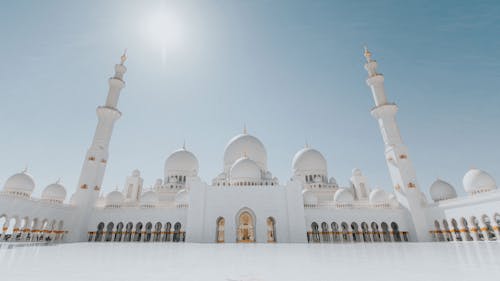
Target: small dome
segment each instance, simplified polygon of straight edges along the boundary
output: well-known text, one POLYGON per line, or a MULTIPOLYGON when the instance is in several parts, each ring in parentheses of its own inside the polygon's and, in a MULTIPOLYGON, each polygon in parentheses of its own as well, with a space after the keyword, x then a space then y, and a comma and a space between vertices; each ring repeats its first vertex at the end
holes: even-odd
POLYGON ((463 180, 464 189, 468 194, 473 194, 485 192, 493 190, 497 188, 495 181, 488 173, 478 169, 471 169, 464 175, 463 180))
POLYGON ((35 184, 33 179, 32 176, 25 171, 23 171, 23 172, 15 174, 10 177, 9 177, 5 183, 4 188, 3 190, 7 192, 18 193, 30 197, 35 187, 35 184))
POLYGON ((67 194, 65 188, 58 182, 57 182, 47 186, 42 192, 41 198, 44 200, 62 202, 65 200, 67 194))
POLYGON ((303 201, 304 205, 315 206, 318 204, 318 199, 316 196, 312 191, 308 190, 303 190, 302 193, 303 197, 303 201))
POLYGON ((432 200, 436 202, 439 201, 451 199, 457 197, 457 194, 453 186, 447 182, 439 179, 438 179, 430 186, 429 191, 432 200))
POLYGON ((235 162, 240 159, 242 155, 245 155, 256 163, 260 168, 260 170, 267 171, 267 153, 265 148, 261 141, 257 138, 251 135, 245 133, 236 136, 230 140, 226 146, 224 154, 224 171, 228 172, 235 162))
POLYGON ((105 205, 109 207, 109 206, 120 207, 124 200, 124 196, 122 193, 122 192, 116 190, 107 194, 105 198, 105 205))
POLYGON ((327 173, 327 163, 325 159, 321 153, 317 150, 312 148, 306 147, 297 152, 294 157, 292 163, 292 167, 294 174, 315 173, 326 175, 327 173))
POLYGON ((354 196, 353 195, 349 190, 342 188, 338 190, 337 191, 334 196, 334 201, 338 203, 350 203, 354 200, 354 196))
POLYGON ((182 147, 181 149, 174 151, 167 159, 165 163, 165 177, 173 175, 177 175, 196 176, 198 173, 198 161, 195 155, 189 151, 182 147))
POLYGON ((188 204, 189 194, 186 190, 180 190, 180 191, 176 193, 175 198, 176 203, 179 204, 188 204))
POLYGON ((256 162, 247 157, 242 157, 235 162, 232 166, 230 170, 230 176, 232 181, 243 181, 247 180, 252 181, 257 181, 261 179, 261 171, 259 167, 256 162))
POLYGON ((358 168, 356 168, 352 170, 352 175, 355 176, 362 176, 362 173, 360 169, 358 168))
POLYGON ((153 206, 157 204, 159 200, 158 197, 157 193, 151 190, 149 191, 147 191, 141 195, 140 202, 141 206, 153 206))
POLYGON ((388 203, 389 199, 388 195, 384 190, 380 189, 377 188, 377 189, 372 190, 369 195, 369 200, 370 204, 376 204, 374 205, 388 203))

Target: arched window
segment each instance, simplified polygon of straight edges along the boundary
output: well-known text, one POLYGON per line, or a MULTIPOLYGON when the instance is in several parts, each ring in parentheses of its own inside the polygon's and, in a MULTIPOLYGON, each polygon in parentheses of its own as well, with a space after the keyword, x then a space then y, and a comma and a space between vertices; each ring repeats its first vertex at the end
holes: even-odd
POLYGON ((485 226, 486 230, 487 236, 485 240, 496 240, 496 235, 492 227, 490 219, 487 215, 483 215, 482 218, 482 220, 485 226))
POLYGON ((462 241, 462 238, 460 233, 460 229, 459 229, 457 221, 454 219, 451 220, 451 221, 453 232, 455 236, 455 240, 458 241, 462 241))
POLYGON ((397 242, 401 242, 401 236, 399 231, 399 227, 397 223, 392 221, 391 226, 393 234, 394 241, 397 242))
POLYGON ((267 242, 272 243, 276 242, 276 230, 275 221, 273 217, 268 217, 267 220, 267 242))
POLYGON ((225 220, 223 217, 219 217, 216 222, 216 242, 219 243, 224 243, 225 241, 225 220))
POLYGON ((351 225, 352 232, 353 242, 357 242, 361 241, 359 239, 359 231, 357 223, 353 222, 351 225))
POLYGON ((372 222, 371 225, 373 240, 375 242, 380 242, 381 240, 380 231, 379 233, 379 228, 376 222, 372 222))
POLYGON ((383 240, 385 242, 391 242, 391 240, 390 231, 387 223, 386 222, 382 222, 381 224, 383 240))
POLYGON ((321 225, 322 230, 321 231, 322 241, 325 242, 330 242, 330 235, 328 227, 328 224, 325 222, 324 221, 321 225))
POLYGON ((178 222, 177 221, 174 225, 173 242, 180 242, 181 240, 181 224, 178 222))
POLYGON ((318 243, 320 242, 319 227, 317 223, 315 222, 314 221, 311 225, 312 233, 312 242, 314 243, 318 243))
POLYGON ((363 239, 364 242, 371 242, 371 240, 369 228, 367 223, 366 222, 362 222, 361 224, 363 239))
POLYGON ((445 234, 446 241, 453 241, 453 238, 451 232, 449 228, 448 222, 445 220, 443 220, 443 226, 445 234))
POLYGON ((342 230, 342 240, 345 242, 349 242, 351 241, 349 233, 349 227, 347 223, 346 222, 342 222, 341 224, 342 230))
POLYGON ((111 222, 110 222, 107 224, 105 237, 104 241, 107 242, 111 241, 112 240, 114 224, 111 222))
POLYGON ((480 241, 484 240, 484 238, 481 229, 479 225, 479 222, 477 218, 473 216, 470 220, 471 220, 471 223, 472 227, 471 231, 475 233, 476 237, 476 240, 480 241))
POLYGON ((155 225, 155 229, 153 233, 154 234, 153 237, 153 241, 155 242, 159 242, 161 238, 161 234, 162 224, 159 222, 158 221, 155 225))
MULTIPOLYGON (((102 241, 104 226, 106 225, 102 222, 100 222, 97 227, 96 235, 95 237, 95 241, 98 242, 102 241)), ((48 223, 45 220, 44 224, 48 223)), ((47 226, 43 227, 44 228, 47 226)))
POLYGON ((140 222, 136 224, 135 234, 134 237, 134 241, 137 242, 141 241, 142 233, 143 224, 140 222))
POLYGON ((164 241, 169 242, 171 241, 171 223, 169 222, 168 221, 165 225, 165 232, 164 241))
POLYGON ((123 229, 124 225, 122 222, 119 222, 117 225, 117 229, 114 237, 114 241, 117 242, 121 242, 123 233, 123 229))
POLYGON ((152 228, 153 226, 151 222, 148 222, 146 225, 145 230, 146 228, 145 233, 144 241, 146 242, 150 242, 152 237, 152 228))
POLYGON ((332 222, 331 225, 333 242, 340 242, 340 236, 339 227, 337 223, 336 222, 332 222))

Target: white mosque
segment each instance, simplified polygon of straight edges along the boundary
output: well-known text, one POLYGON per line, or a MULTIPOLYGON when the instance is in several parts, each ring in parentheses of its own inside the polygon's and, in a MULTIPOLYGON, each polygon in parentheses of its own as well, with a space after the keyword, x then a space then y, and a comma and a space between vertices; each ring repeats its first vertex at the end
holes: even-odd
POLYGON ((268 170, 266 148, 260 140, 245 131, 230 140, 225 149, 221 171, 209 184, 198 177, 198 161, 195 155, 184 147, 173 152, 166 160, 163 178, 157 180, 152 189, 144 189, 140 171, 135 170, 127 177, 123 188, 101 196, 101 187, 107 164, 109 144, 114 124, 122 114, 117 108, 120 92, 124 88, 125 54, 115 68, 115 75, 109 79, 109 91, 105 104, 97 108, 98 122, 93 141, 85 157, 77 189, 68 200, 66 188, 58 182, 50 184, 42 191, 40 199, 31 197, 36 182, 25 170, 7 179, 0 194, 0 241, 32 243, 63 242, 190 242, 213 243, 324 243, 434 241, 481 241, 500 240, 500 193, 493 178, 487 172, 473 168, 463 176, 463 187, 468 195, 458 199, 455 188, 439 178, 429 187, 430 201, 421 191, 407 148, 402 141, 396 121, 397 105, 388 101, 384 89, 384 78, 377 70, 377 62, 371 58, 371 53, 365 49, 367 79, 375 104, 371 114, 378 122, 385 145, 385 156, 393 187, 393 193, 368 187, 366 178, 359 169, 353 169, 349 186, 339 186, 334 178, 328 176, 327 162, 321 153, 313 148, 306 147, 297 152, 291 164, 292 174, 290 181, 281 182, 268 170))

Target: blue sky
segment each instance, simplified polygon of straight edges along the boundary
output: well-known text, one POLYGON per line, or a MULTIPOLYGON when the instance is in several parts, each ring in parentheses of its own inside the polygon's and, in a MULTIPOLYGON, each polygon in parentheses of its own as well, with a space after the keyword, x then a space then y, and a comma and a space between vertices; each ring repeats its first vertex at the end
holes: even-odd
POLYGON ((306 139, 326 157, 330 174, 342 185, 347 185, 352 168, 359 167, 369 179, 369 185, 392 189, 383 154, 383 144, 376 121, 369 114, 374 102, 366 84, 362 46, 367 43, 385 76, 388 98, 399 105, 398 121, 404 141, 409 147, 421 188, 426 192, 437 176, 448 181, 462 194, 461 176, 471 167, 482 168, 500 180, 500 109, 500 3, 496 1, 350 1, 80 1, 13 1, 1 3, 0 12, 0 136, 0 186, 12 174, 28 166, 36 181, 38 195, 44 186, 60 178, 70 192, 75 189, 85 152, 90 144, 96 123, 95 107, 104 103, 108 89, 107 82, 124 48, 128 48, 126 83, 119 104, 123 115, 115 127, 104 185, 104 192, 123 186, 126 176, 135 168, 141 169, 147 187, 163 175, 164 162, 169 153, 180 147, 185 139, 188 147, 199 159, 201 177, 208 182, 221 171, 224 146, 231 137, 241 132, 245 122, 250 133, 260 138, 267 148, 269 169, 284 183, 291 175, 291 160, 296 151, 303 147, 306 139), (168 19, 158 21, 158 12, 167 15, 168 19))

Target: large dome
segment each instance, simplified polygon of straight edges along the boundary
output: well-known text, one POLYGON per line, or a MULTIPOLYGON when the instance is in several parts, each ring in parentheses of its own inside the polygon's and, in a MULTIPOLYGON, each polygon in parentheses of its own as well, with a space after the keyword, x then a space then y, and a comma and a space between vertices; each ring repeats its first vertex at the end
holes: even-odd
POLYGON ((194 154, 182 147, 181 149, 174 151, 167 159, 165 163, 165 177, 173 175, 177 175, 196 176, 198 172, 198 161, 194 154))
POLYGON ((226 146, 224 154, 224 171, 227 173, 235 161, 239 159, 243 156, 246 156, 255 162, 259 166, 262 171, 267 171, 267 153, 265 148, 261 141, 255 137, 251 135, 245 133, 236 136, 230 140, 226 146))
POLYGON ((32 176, 25 171, 23 171, 23 172, 15 174, 8 178, 4 186, 4 191, 14 193, 18 193, 21 195, 27 196, 31 196, 31 194, 35 188, 35 184, 33 179, 32 176))
POLYGON ((60 202, 63 202, 65 199, 67 194, 65 188, 58 182, 57 182, 47 186, 42 192, 41 198, 44 200, 60 202))
POLYGON ((439 201, 455 198, 457 197, 457 194, 455 190, 452 185, 445 181, 438 179, 430 186, 429 192, 432 200, 436 202, 439 201))
POLYGON ((294 157, 292 163, 292 167, 294 174, 301 173, 318 173, 323 175, 327 173, 327 163, 325 159, 321 153, 317 150, 312 148, 306 147, 297 152, 294 157))
POLYGON ((247 157, 243 157, 235 161, 230 170, 230 175, 231 181, 253 181, 253 182, 261 180, 261 171, 259 167, 256 162, 251 159, 247 157))
POLYGON ((495 180, 491 177, 488 173, 478 169, 470 169, 464 176, 463 180, 464 190, 470 194, 473 194, 485 192, 493 190, 497 188, 495 180))

